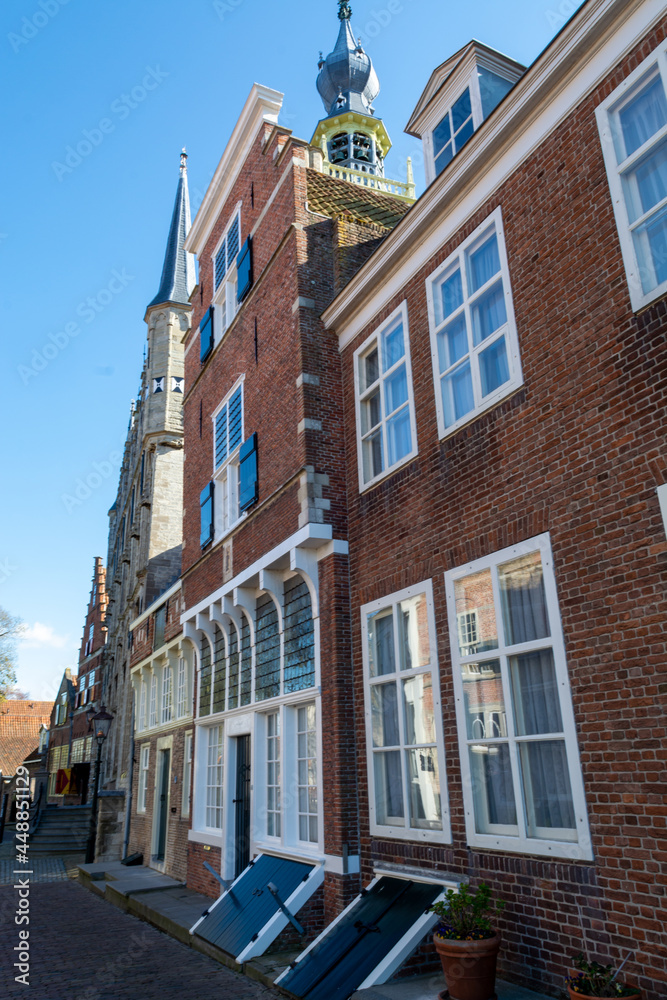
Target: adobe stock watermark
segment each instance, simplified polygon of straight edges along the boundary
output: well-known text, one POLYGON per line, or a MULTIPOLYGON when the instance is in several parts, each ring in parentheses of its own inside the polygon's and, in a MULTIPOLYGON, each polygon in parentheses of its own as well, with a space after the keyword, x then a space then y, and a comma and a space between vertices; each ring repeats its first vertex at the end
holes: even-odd
POLYGON ((38 0, 37 9, 31 16, 23 16, 20 33, 10 32, 7 37, 13 51, 17 53, 43 30, 60 11, 61 7, 67 5, 71 0, 38 0))
POLYGON ((93 462, 93 470, 83 477, 77 477, 73 493, 61 493, 61 500, 68 514, 71 515, 75 509, 79 507, 89 499, 94 491, 100 488, 106 481, 116 474, 122 461, 122 451, 113 451, 102 462, 93 462))
POLYGON ((105 137, 115 131, 118 121, 125 121, 135 109, 146 100, 150 93, 156 90, 170 74, 160 69, 159 65, 154 68, 148 66, 140 84, 133 87, 129 93, 124 92, 110 104, 110 114, 116 117, 117 121, 107 116, 101 118, 93 129, 84 128, 81 133, 82 137, 75 144, 66 146, 63 161, 53 160, 51 167, 59 182, 69 175, 104 142, 105 137))
MULTIPOLYGON (((33 347, 31 363, 19 365, 17 371, 24 385, 28 384, 31 379, 46 369, 51 362, 82 332, 82 322, 70 321, 60 330, 54 333, 49 333, 47 342, 39 349, 33 347)), ((109 282, 94 295, 89 296, 78 304, 75 311, 77 317, 85 324, 91 324, 130 283, 135 277, 126 273, 126 268, 119 270, 113 268, 109 282)))
POLYGON ((550 27, 560 29, 581 5, 581 0, 563 0, 556 8, 545 11, 545 16, 549 23, 550 27))
POLYGON ((231 13, 242 4, 245 0, 213 0, 213 7, 221 21, 223 21, 226 15, 231 13))
POLYGON ((0 584, 5 583, 18 569, 18 567, 12 564, 9 558, 0 559, 0 584))

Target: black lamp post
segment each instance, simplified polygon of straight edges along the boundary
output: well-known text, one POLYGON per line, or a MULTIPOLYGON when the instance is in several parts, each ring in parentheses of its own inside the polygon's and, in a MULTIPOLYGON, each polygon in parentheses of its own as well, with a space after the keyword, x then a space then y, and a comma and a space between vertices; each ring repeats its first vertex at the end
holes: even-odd
POLYGON ((90 830, 86 852, 85 863, 94 862, 97 827, 97 809, 102 748, 109 731, 113 716, 106 712, 103 705, 98 713, 89 716, 89 722, 98 746, 91 812, 90 830))

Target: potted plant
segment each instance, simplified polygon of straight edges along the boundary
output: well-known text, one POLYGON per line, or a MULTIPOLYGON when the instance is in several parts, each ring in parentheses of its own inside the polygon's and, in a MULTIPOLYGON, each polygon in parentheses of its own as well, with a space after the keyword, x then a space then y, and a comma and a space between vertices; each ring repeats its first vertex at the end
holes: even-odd
POLYGON ((582 1000, 582 998, 624 998, 624 1000, 639 1000, 641 994, 637 987, 620 981, 618 977, 628 956, 616 971, 611 964, 604 966, 594 961, 590 962, 580 953, 574 960, 574 967, 567 978, 566 983, 571 1000, 582 1000))
POLYGON ((492 904, 490 887, 482 882, 474 894, 463 884, 458 891, 448 890, 444 899, 435 903, 430 909, 440 918, 434 933, 434 943, 440 957, 447 986, 451 1000, 491 1000, 495 994, 496 959, 500 945, 500 934, 492 927, 491 918, 502 910, 505 904, 501 901, 492 904))

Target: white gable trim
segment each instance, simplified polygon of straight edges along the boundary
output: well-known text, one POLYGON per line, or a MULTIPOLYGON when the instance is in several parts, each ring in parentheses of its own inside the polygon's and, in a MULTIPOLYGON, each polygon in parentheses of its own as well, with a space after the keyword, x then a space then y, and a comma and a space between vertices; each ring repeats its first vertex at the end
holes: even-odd
POLYGON ((322 313, 326 327, 338 329, 341 352, 379 313, 459 229, 546 139, 585 97, 664 15, 664 0, 590 0, 579 16, 575 17, 519 81, 491 117, 479 129, 328 308, 322 313))

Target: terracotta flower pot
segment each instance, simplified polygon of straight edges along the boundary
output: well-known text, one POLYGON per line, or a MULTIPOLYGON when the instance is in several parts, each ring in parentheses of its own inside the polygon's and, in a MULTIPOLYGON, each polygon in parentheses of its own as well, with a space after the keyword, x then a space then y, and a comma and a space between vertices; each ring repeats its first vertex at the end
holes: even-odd
POLYGON ((443 971, 451 1000, 492 1000, 495 995, 496 962, 501 940, 498 932, 492 937, 480 940, 469 941, 449 939, 440 936, 436 933, 434 937, 434 943, 441 960, 443 971))
MULTIPOLYGON (((569 985, 567 987, 570 1000, 600 1000, 600 998, 576 991, 569 985)), ((641 1000, 641 991, 633 986, 632 984, 625 984, 627 989, 631 989, 634 991, 618 998, 618 1000, 641 1000)))

